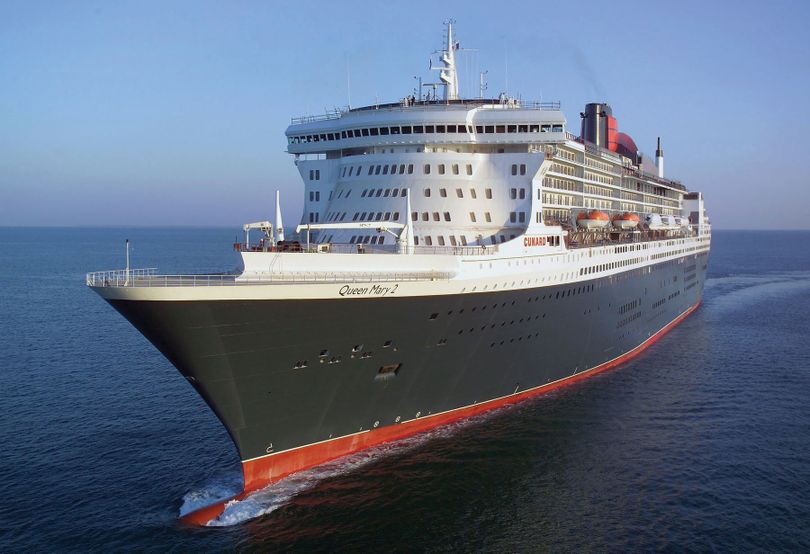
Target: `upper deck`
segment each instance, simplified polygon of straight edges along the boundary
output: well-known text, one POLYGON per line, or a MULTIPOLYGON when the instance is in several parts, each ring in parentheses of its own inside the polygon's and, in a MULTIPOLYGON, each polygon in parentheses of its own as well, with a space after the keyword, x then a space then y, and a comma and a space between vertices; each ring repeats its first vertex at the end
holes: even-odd
POLYGON ((443 101, 422 101, 406 99, 399 102, 329 112, 321 115, 296 117, 286 131, 289 152, 294 154, 317 153, 356 147, 395 144, 456 143, 531 143, 566 140, 565 126, 566 121, 558 102, 532 102, 506 98, 502 99, 462 99, 443 101))

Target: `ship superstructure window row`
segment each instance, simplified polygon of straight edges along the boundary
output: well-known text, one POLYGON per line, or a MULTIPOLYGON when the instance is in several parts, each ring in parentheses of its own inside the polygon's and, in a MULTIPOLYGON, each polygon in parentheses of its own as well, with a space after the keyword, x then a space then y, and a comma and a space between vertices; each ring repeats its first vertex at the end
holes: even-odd
POLYGON ((302 144, 368 137, 399 135, 424 134, 507 134, 563 132, 563 124, 508 124, 476 125, 476 126, 452 124, 435 124, 433 125, 410 125, 375 127, 343 130, 333 132, 293 136, 288 138, 288 144, 302 144))

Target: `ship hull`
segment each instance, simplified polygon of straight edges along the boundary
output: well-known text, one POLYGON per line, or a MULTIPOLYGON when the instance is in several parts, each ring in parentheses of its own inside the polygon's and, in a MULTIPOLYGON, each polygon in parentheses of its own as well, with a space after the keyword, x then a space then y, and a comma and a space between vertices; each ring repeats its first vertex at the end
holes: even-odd
POLYGON ((533 395, 615 365, 643 349, 700 303, 708 253, 701 253, 602 278, 553 286, 496 292, 436 296, 303 300, 212 300, 186 301, 108 300, 166 356, 190 382, 227 428, 242 459, 246 493, 292 473, 386 440, 392 440, 533 395))

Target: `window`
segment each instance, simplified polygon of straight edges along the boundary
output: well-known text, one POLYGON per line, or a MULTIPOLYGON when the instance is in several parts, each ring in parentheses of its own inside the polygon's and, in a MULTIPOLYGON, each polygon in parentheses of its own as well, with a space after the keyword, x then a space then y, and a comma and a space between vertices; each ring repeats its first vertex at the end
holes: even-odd
POLYGON ((510 212, 510 222, 515 223, 517 220, 517 216, 516 212, 510 212))
POLYGON ((390 193, 390 189, 385 189, 383 197, 388 197, 390 193))
POLYGON ((439 164, 438 167, 438 172, 440 175, 444 175, 445 173, 445 165, 443 164, 439 164))
POLYGON ((379 175, 381 170, 381 166, 376 164, 374 174, 377 175, 379 175))
POLYGON ((402 126, 401 130, 402 132, 402 134, 411 134, 411 126, 402 126))
POLYGON ((440 188, 440 195, 442 198, 446 198, 447 196, 447 192, 445 188, 440 188))
POLYGON ((467 246, 467 242, 466 237, 465 235, 461 235, 461 243, 463 246, 467 246))
POLYGON ((457 188, 456 191, 458 199, 459 198, 463 198, 463 191, 461 188, 457 188))
POLYGON ((518 132, 520 133, 524 133, 528 132, 528 125, 524 125, 518 125, 518 132))
POLYGON ((360 219, 361 221, 365 221, 367 213, 366 212, 362 212, 360 219))
POLYGON ((384 136, 385 135, 389 135, 389 129, 386 127, 381 127, 383 128, 379 128, 380 135, 384 136))
POLYGON ((392 189, 391 194, 392 197, 394 197, 398 196, 399 190, 400 189, 392 189))
POLYGON ((368 128, 364 128, 363 130, 362 128, 362 136, 365 137, 369 136, 370 133, 368 128))
POLYGON ((510 199, 517 199, 517 189, 515 188, 511 188, 510 191, 510 199))
POLYGON ((492 189, 490 188, 486 188, 485 191, 485 195, 487 199, 492 199, 492 189))
POLYGON ((472 175, 472 165, 470 164, 466 164, 466 174, 468 175, 472 175))
POLYGON ((371 128, 370 131, 370 135, 373 136, 378 136, 379 132, 378 128, 371 128))
POLYGON ((439 245, 441 246, 445 246, 445 240, 443 236, 438 236, 437 239, 439 245))
POLYGON ((432 125, 426 125, 425 128, 425 133, 434 133, 434 126, 432 125))
POLYGON ((505 133, 505 125, 496 125, 496 133, 505 133))
POLYGON ((424 131, 424 127, 420 125, 417 125, 413 126, 413 133, 418 134, 423 133, 424 131))
POLYGON ((407 174, 413 174, 413 170, 414 168, 413 164, 408 164, 407 169, 407 174))
POLYGON ((423 212, 422 215, 422 221, 429 221, 429 216, 428 212, 423 212))
POLYGON ((476 129, 476 133, 483 133, 484 131, 484 127, 480 125, 478 125, 474 128, 476 129))
POLYGON ((383 219, 386 221, 390 221, 391 216, 391 212, 385 212, 383 219))
POLYGON ((524 223, 525 223, 525 212, 520 212, 518 213, 519 217, 519 222, 524 223))
POLYGON ((520 164, 520 175, 526 175, 526 164, 520 164))
POLYGON ((507 132, 510 133, 516 133, 517 131, 517 126, 515 125, 508 125, 507 128, 507 132))
POLYGON ((388 165, 384 165, 382 171, 384 172, 381 174, 386 175, 388 174, 389 167, 388 165))
POLYGON ((397 126, 393 127, 390 127, 390 134, 392 135, 396 135, 400 134, 400 128, 397 126))
POLYGON ((376 192, 375 197, 380 197, 382 192, 382 189, 377 189, 376 192))
POLYGON ((517 175, 517 164, 512 164, 511 167, 511 175, 517 175))
POLYGON ((459 165, 457 164, 452 164, 452 171, 454 175, 459 175, 459 165))
POLYGON ((424 237, 425 243, 426 245, 431 246, 432 244, 432 239, 430 236, 426 236, 424 237))
POLYGON ((485 132, 488 133, 494 133, 494 126, 492 125, 488 125, 486 126, 485 127, 485 132))
POLYGON ((531 126, 530 124, 529 131, 532 133, 538 133, 539 131, 539 125, 537 124, 532 124, 531 126))
POLYGON ((449 239, 452 246, 457 246, 457 240, 455 236, 454 235, 450 235, 449 239))
POLYGON ((429 197, 431 196, 431 192, 430 188, 425 188, 424 191, 424 195, 425 197, 429 197))
POLYGON ((447 132, 450 133, 455 133, 457 132, 457 128, 456 125, 448 125, 447 128, 447 132))
POLYGON ((378 242, 378 244, 383 244, 385 239, 385 236, 380 236, 378 242))
POLYGON ((433 212, 433 220, 436 221, 440 221, 440 216, 438 212, 433 212))
POLYGON ((382 212, 377 212, 374 219, 376 221, 380 221, 382 217, 382 212))
POLYGON ((418 219, 418 212, 414 211, 411 215, 412 215, 412 221, 417 221, 418 219))
POLYGON ((445 126, 443 125, 436 125, 436 133, 444 133, 445 131, 445 126))
POLYGON ((430 164, 425 164, 423 168, 423 173, 426 174, 430 174, 431 172, 431 168, 430 164))
POLYGON ((399 212, 395 212, 393 215, 393 220, 395 221, 399 221, 400 214, 399 212))
POLYGON ((450 213, 448 212, 444 212, 444 220, 448 222, 451 221, 450 213))
POLYGON ((491 222, 491 216, 490 212, 485 212, 485 218, 486 222, 491 222))
POLYGON ((399 167, 399 174, 404 174, 405 172, 405 164, 401 164, 399 167))
POLYGON ((469 215, 471 222, 475 223, 476 221, 476 217, 474 212, 470 212, 469 215))
POLYGON ((520 189, 519 190, 519 198, 521 199, 525 199, 526 195, 526 190, 522 188, 520 189))
POLYGON ((315 200, 316 202, 320 201, 320 193, 319 191, 315 191, 315 200))
POLYGON ((477 199, 477 194, 474 188, 470 188, 469 192, 472 199, 477 199))

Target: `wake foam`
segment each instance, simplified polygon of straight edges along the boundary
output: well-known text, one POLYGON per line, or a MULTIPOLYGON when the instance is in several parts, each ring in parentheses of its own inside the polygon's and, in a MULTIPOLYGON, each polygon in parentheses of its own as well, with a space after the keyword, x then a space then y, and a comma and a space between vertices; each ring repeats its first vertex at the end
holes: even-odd
POLYGON ((235 474, 219 478, 203 487, 202 489, 190 491, 183 496, 183 501, 179 511, 179 514, 181 518, 190 513, 197 510, 225 500, 234 496, 240 493, 242 489, 242 480, 241 475, 235 474))
POLYGON ((756 275, 732 275, 724 277, 707 279, 705 287, 708 299, 706 303, 714 312, 723 313, 752 305, 770 298, 790 296, 810 288, 810 272, 802 271, 794 272, 779 272, 756 275))
MULTIPOLYGON (((401 454, 437 438, 450 436, 461 428, 481 422, 506 407, 502 407, 465 419, 449 423, 413 436, 375 446, 291 475, 256 492, 241 500, 228 502, 221 516, 207 524, 211 527, 233 526, 273 512, 299 494, 318 485, 322 481, 352 472, 366 465, 391 455, 401 454)), ((218 481, 198 491, 192 491, 185 495, 180 516, 240 493, 239 485, 235 488, 229 483, 218 481)))

